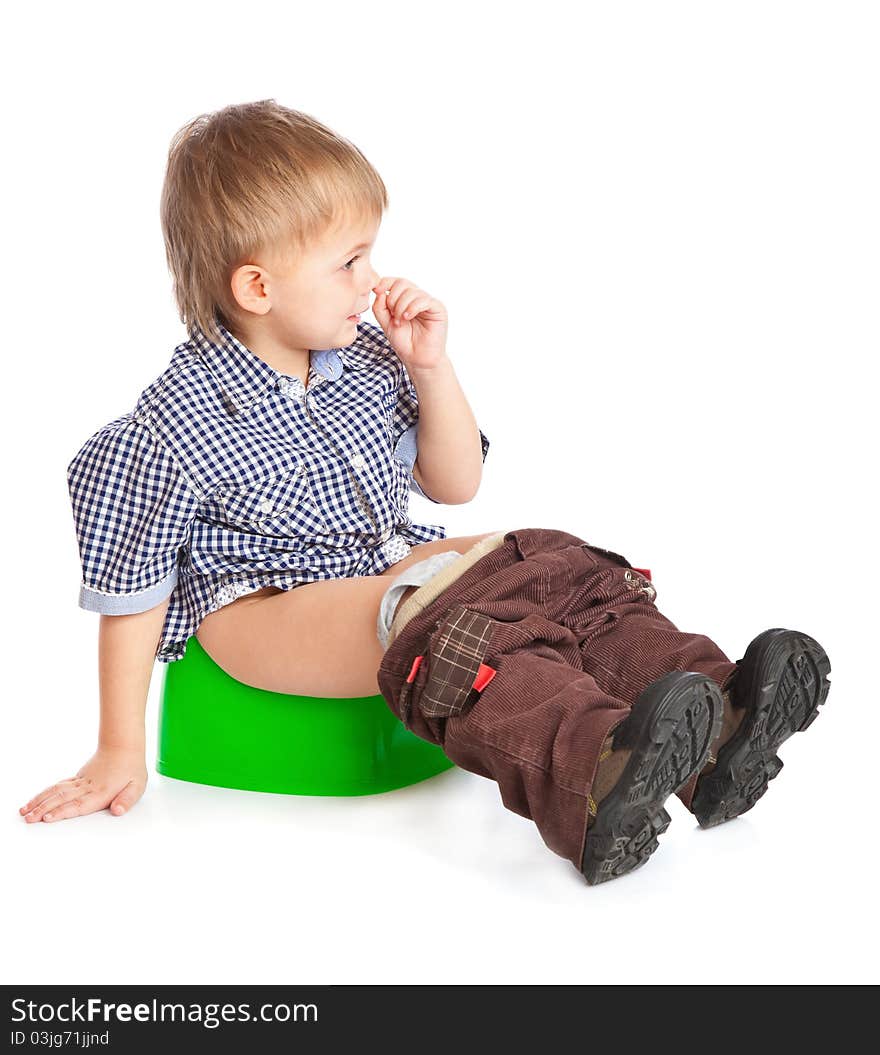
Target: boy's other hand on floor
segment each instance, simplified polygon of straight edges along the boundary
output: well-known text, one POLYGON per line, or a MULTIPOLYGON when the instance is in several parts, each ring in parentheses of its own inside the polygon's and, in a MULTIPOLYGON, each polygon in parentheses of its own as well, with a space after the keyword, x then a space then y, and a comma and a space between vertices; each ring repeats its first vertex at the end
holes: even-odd
POLYGON ((80 816, 110 807, 111 814, 119 815, 128 811, 143 794, 148 779, 144 751, 140 749, 99 747, 95 753, 73 777, 64 779, 40 792, 18 810, 27 822, 44 820, 48 822, 80 816))

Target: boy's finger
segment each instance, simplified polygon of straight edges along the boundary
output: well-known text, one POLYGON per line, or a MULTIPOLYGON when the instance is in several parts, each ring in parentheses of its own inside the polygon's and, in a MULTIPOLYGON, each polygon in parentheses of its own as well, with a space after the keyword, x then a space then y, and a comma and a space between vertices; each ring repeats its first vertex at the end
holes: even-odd
POLYGON ((385 293, 385 302, 392 313, 399 298, 411 285, 406 279, 400 277, 392 278, 388 277, 381 280, 374 289, 377 288, 385 293))
POLYGON ((25 814, 25 819, 31 821, 40 820, 47 812, 63 803, 63 797, 59 795, 53 795, 46 799, 31 810, 25 814))
POLYGON ((112 801, 110 805, 110 812, 115 815, 120 815, 130 809, 137 797, 133 783, 130 782, 112 801))
POLYGON ((87 792, 83 795, 67 801, 45 813, 42 819, 47 822, 51 822, 75 816, 79 816, 92 811, 95 804, 96 792, 87 792))
POLYGON ((42 801, 29 814, 38 814, 42 817, 48 812, 53 810, 67 801, 76 796, 79 789, 68 781, 55 786, 54 793, 50 795, 42 801))
POLYGON ((22 807, 20 807, 20 812, 25 813, 29 812, 42 803, 51 795, 55 794, 59 789, 59 785, 56 784, 44 789, 32 798, 22 807))
POLYGON ((402 319, 410 319, 424 310, 430 305, 430 298, 426 296, 422 296, 416 291, 413 296, 401 301, 399 305, 400 309, 399 313, 402 319))

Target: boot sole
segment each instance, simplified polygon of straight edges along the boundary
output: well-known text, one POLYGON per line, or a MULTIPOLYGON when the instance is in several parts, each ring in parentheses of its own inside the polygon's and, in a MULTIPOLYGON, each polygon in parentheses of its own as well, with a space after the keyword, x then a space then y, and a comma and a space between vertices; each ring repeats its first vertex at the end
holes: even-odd
POLYGON ((663 803, 705 765, 712 742, 718 737, 722 722, 723 702, 719 685, 707 676, 694 672, 673 671, 649 685, 640 695, 628 717, 619 726, 614 738, 615 746, 632 747, 632 753, 617 783, 599 804, 595 819, 586 834, 581 870, 589 886, 620 877, 643 865, 658 846, 658 839, 671 822, 663 803))
POLYGON ((778 747, 796 732, 805 730, 815 719, 828 694, 830 662, 823 648, 807 634, 775 627, 757 636, 746 649, 731 689, 731 703, 749 709, 735 735, 719 750, 716 767, 698 780, 691 807, 701 827, 708 828, 742 815, 754 806, 784 766, 776 754, 778 747))

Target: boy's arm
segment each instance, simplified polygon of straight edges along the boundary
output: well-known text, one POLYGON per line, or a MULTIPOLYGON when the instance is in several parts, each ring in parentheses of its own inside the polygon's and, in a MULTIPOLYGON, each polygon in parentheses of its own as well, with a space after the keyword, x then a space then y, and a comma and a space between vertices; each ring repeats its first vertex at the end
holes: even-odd
POLYGON ((124 615, 101 615, 99 631, 99 673, 100 699, 99 748, 107 748, 145 751, 145 710, 156 651, 171 596, 156 606, 144 612, 124 615))
POLYGON ((18 809, 27 822, 53 821, 80 816, 109 807, 112 814, 119 815, 128 811, 144 793, 148 777, 145 756, 145 707, 158 643, 171 596, 156 606, 143 612, 120 615, 100 615, 99 639, 100 724, 97 750, 73 777, 64 778, 41 791, 18 809))
POLYGON ((418 395, 419 413, 418 454, 413 474, 419 484, 434 500, 448 504, 459 504, 469 502, 478 491, 482 475, 483 458, 480 431, 448 356, 444 356, 436 366, 429 369, 407 368, 418 395))

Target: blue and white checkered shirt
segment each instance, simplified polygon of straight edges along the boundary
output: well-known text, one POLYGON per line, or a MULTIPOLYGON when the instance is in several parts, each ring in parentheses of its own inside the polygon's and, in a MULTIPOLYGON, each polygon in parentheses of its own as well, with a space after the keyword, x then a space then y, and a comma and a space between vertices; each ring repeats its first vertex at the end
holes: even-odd
MULTIPOLYGON (((407 555, 412 545, 447 537, 444 526, 413 524, 408 515, 409 490, 428 497, 411 475, 417 452, 418 400, 411 378, 379 326, 360 321, 357 338, 349 347, 311 352, 307 388, 299 378, 281 374, 221 327, 222 343, 213 343, 197 326, 175 351, 167 369, 141 393, 133 410, 108 423, 90 437, 68 465, 67 476, 82 567, 79 606, 107 615, 143 612, 171 597, 156 655, 161 662, 178 661, 205 614, 268 584, 285 590, 317 580, 378 574, 407 555)), ((480 431, 484 461, 490 443, 480 431)))

